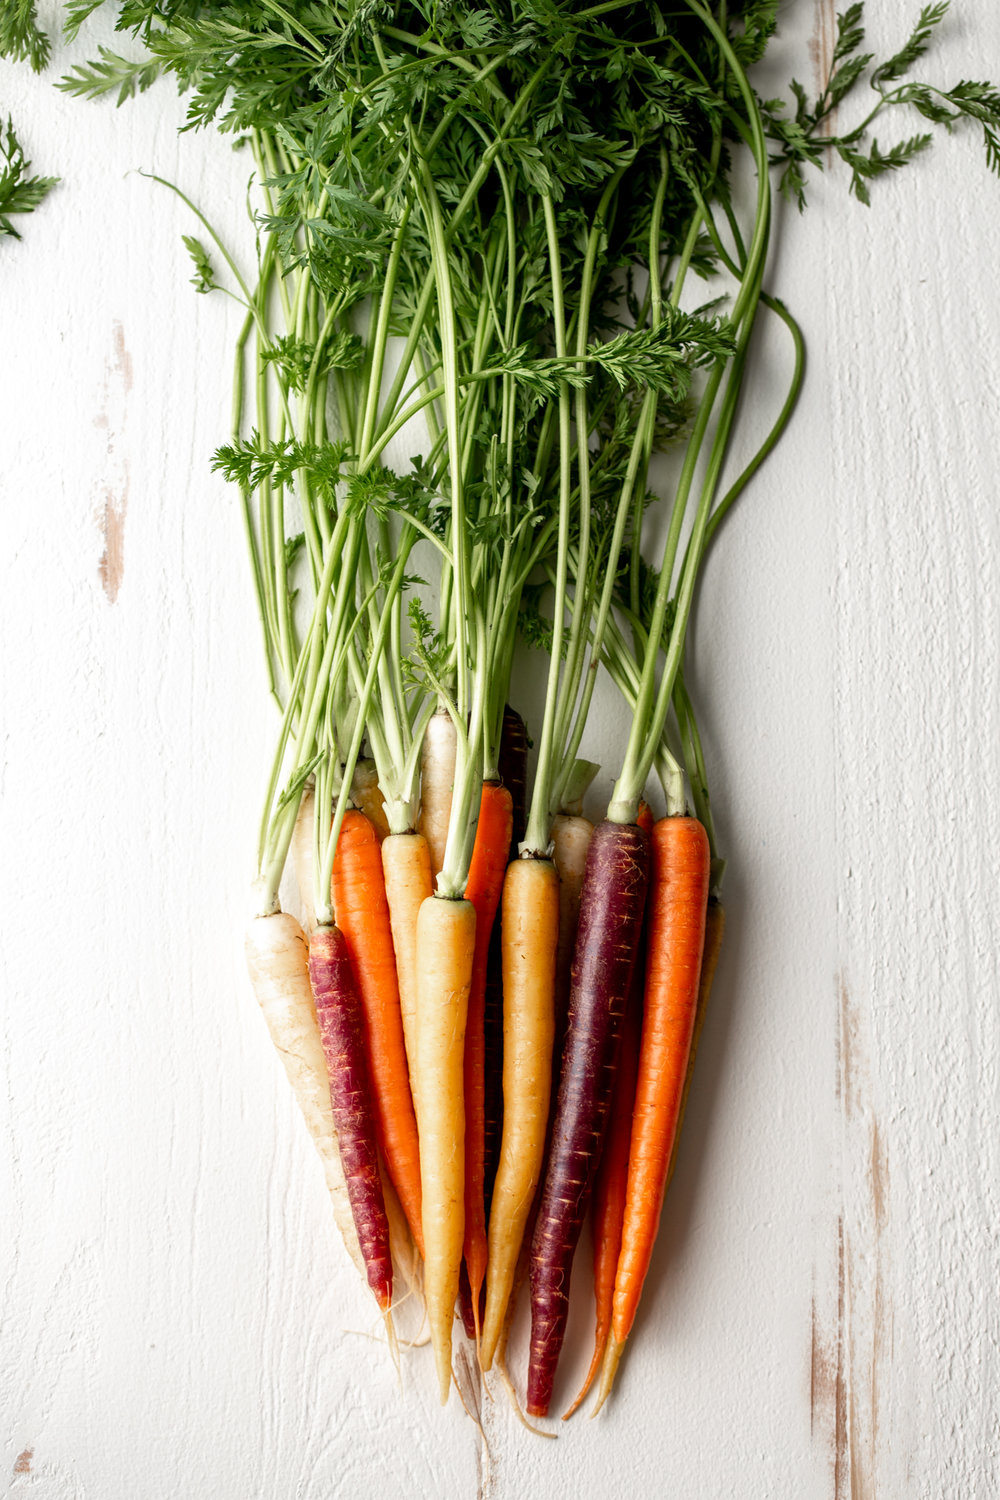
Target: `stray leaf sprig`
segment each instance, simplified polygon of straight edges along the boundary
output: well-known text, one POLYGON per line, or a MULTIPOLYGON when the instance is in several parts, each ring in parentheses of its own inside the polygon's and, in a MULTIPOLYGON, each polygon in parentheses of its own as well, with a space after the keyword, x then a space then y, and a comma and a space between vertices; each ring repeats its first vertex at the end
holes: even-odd
POLYGON ((921 9, 916 23, 903 45, 886 60, 874 64, 874 54, 862 50, 865 38, 863 3, 859 0, 837 17, 837 36, 826 85, 811 105, 803 85, 792 79, 791 87, 796 103, 794 117, 788 117, 782 100, 770 100, 763 106, 768 135, 779 147, 772 160, 783 168, 779 184, 784 195, 802 208, 805 204, 805 167, 823 167, 825 152, 833 150, 851 170, 849 190, 864 204, 870 204, 869 182, 906 165, 931 144, 930 132, 911 135, 884 150, 869 133, 876 119, 889 109, 910 106, 924 119, 949 130, 964 117, 980 125, 989 168, 1000 175, 1000 92, 990 83, 963 81, 949 89, 918 81, 899 82, 928 51, 935 31, 949 11, 949 0, 937 0, 921 9), (844 131, 828 130, 836 110, 866 77, 878 101, 858 124, 844 131))
POLYGON ((35 210, 59 179, 51 177, 29 176, 31 163, 27 160, 13 127, 12 120, 8 117, 6 129, 0 123, 0 234, 20 239, 20 234, 10 216, 27 214, 35 210))

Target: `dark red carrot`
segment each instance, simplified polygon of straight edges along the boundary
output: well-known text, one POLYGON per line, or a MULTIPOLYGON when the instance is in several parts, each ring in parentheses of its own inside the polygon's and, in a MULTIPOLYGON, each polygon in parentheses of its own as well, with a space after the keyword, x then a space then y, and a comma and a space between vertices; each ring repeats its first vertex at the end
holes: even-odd
POLYGON ((686 1111, 692 1076, 708 1003, 720 954, 725 925, 725 912, 718 898, 714 895, 709 897, 707 908, 704 949, 702 961, 697 1007, 689 1057, 667 1179, 668 1188, 676 1165, 677 1151, 686 1111))
POLYGON ((485 997, 490 939, 503 885, 511 834, 512 803, 510 791, 497 781, 483 782, 478 823, 465 896, 476 909, 475 949, 465 1037, 465 1226, 464 1259, 470 1283, 470 1306, 478 1329, 479 1300, 486 1269, 487 1245, 484 1185, 485 1155, 485 997))
POLYGON ((574 1402, 564 1415, 564 1419, 572 1415, 585 1398, 601 1366, 611 1326, 615 1280, 622 1235, 633 1112, 641 1035, 644 968, 641 945, 634 971, 624 1021, 619 1059, 603 1149, 594 1182, 592 1215, 594 1292, 595 1298, 595 1340, 593 1357, 583 1385, 574 1402))
MULTIPOLYGON (((484 1204, 488 1223, 502 1137, 503 1106, 502 1083, 503 1053, 502 974, 500 922, 495 920, 489 949, 484 1007, 484 1204)), ((523 718, 508 704, 504 711, 498 762, 501 779, 512 795, 512 828, 509 858, 516 857, 519 843, 523 840, 526 826, 527 734, 523 718)))
POLYGON ((311 934, 309 952, 309 974, 330 1082, 331 1105, 351 1207, 370 1286, 383 1313, 389 1310, 392 1294, 392 1268, 388 1226, 381 1183, 365 1045, 365 1021, 347 946, 342 933, 336 926, 322 926, 311 934))
POLYGON ((531 1256, 531 1337, 528 1378, 528 1413, 535 1416, 547 1415, 566 1323, 571 1266, 589 1199, 608 1112, 620 1040, 623 1015, 639 943, 648 876, 649 841, 638 825, 604 821, 595 830, 588 852, 572 978, 569 1020, 549 1156, 531 1256))
POLYGON ((573 958, 579 915, 579 906, 588 848, 594 825, 580 814, 558 813, 552 822, 551 833, 553 849, 552 857, 559 875, 559 934, 556 960, 555 1017, 555 1035, 553 1049, 553 1061, 556 1081, 567 1022, 573 958))
POLYGON ((496 919, 491 937, 488 957, 484 1006, 484 1209, 488 1223, 502 1139, 503 1106, 502 1083, 503 1048, 502 985, 502 959, 500 921, 496 919))
POLYGON ((335 920, 344 937, 364 1010, 367 1052, 373 1087, 373 1108, 378 1130, 378 1144, 418 1248, 423 1253, 419 1144, 405 1045, 397 972, 381 849, 372 822, 360 811, 348 810, 343 819, 332 869, 331 893, 335 920))
MULTIPOLYGON (((463 1257, 459 1277, 458 1308, 465 1335, 471 1341, 476 1342, 477 1320, 473 1313, 472 1296, 467 1263, 463 1257)), ((482 1319, 482 1298, 480 1298, 479 1323, 482 1319)), ((485 1284, 481 1290, 485 1291, 485 1284)))
POLYGON ((498 768, 501 780, 511 793, 512 803, 512 828, 509 858, 517 857, 519 843, 524 839, 526 824, 526 801, 528 742, 525 723, 518 712, 508 704, 504 709, 498 758, 498 768))

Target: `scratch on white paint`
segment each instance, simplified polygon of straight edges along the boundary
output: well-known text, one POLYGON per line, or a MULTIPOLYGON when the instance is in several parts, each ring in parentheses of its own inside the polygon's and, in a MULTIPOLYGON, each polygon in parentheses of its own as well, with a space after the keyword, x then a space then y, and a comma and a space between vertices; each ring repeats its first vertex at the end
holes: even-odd
POLYGON ((889 1173, 887 1147, 872 1104, 873 1089, 865 1029, 842 978, 837 987, 838 1019, 838 1060, 836 1094, 841 1124, 836 1245, 835 1309, 827 1312, 827 1329, 814 1291, 811 1322, 810 1403, 812 1440, 828 1453, 832 1500, 872 1500, 876 1494, 883 1374, 891 1353, 892 1301, 887 1289, 888 1277, 886 1239, 889 1211, 889 1173))
POLYGON ((107 431, 107 472, 101 483, 98 516, 104 547, 99 564, 99 574, 106 597, 112 605, 117 600, 124 574, 124 536, 129 490, 129 473, 127 460, 117 452, 125 430, 128 397, 133 385, 132 358, 126 347, 122 324, 116 321, 113 326, 113 355, 106 367, 103 408, 95 419, 95 425, 107 431))

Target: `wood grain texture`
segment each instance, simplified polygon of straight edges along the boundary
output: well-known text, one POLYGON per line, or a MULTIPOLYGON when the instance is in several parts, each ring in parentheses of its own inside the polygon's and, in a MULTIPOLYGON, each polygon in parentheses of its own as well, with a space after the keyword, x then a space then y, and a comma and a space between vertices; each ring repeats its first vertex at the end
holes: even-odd
MULTIPOLYGON (((727 932, 676 1170, 641 1312, 613 1401, 593 1424, 581 1413, 546 1443, 515 1423, 499 1385, 478 1393, 467 1361, 460 1382, 486 1438, 454 1397, 439 1411, 427 1348, 407 1352, 399 1390, 367 1296, 335 1235, 321 1174, 244 979, 240 950, 261 774, 273 732, 235 506, 207 460, 227 432, 235 307, 194 293, 180 237, 192 228, 181 203, 136 172, 153 169, 218 211, 219 229, 240 244, 246 163, 211 135, 177 137, 183 107, 163 88, 122 109, 83 104, 4 64, 0 90, 37 170, 64 178, 18 242, 0 242, 4 554, 2 609, 3 1082, 0 1095, 2 1489, 52 1500, 455 1497, 729 1495, 745 1500, 985 1500, 994 1493, 998 1449, 998 952, 1000 535, 995 476, 1000 410, 1000 300, 993 271, 1000 234, 1000 193, 971 134, 960 133, 875 193, 871 211, 846 202, 843 179, 816 186, 808 215, 781 209, 772 281, 806 325, 810 379, 792 430, 723 531, 702 586, 690 661, 728 869, 727 932)), ((936 70, 954 79, 1000 72, 1000 16, 966 1, 947 24, 936 70)), ((757 351, 744 442, 766 427, 788 362, 785 342, 772 328, 757 351)), ((568 1400, 586 1368, 592 1325, 587 1262, 579 1261, 560 1385, 568 1400)), ((788 69, 806 80, 830 7, 807 0, 786 16, 788 69)), ((586 755, 603 763, 593 807, 610 789, 621 712, 605 689, 586 755)), ((873 43, 898 40, 896 7, 869 5, 873 43)), ((510 1367, 523 1396, 525 1307, 512 1335, 510 1367)), ((540 691, 529 661, 516 701, 530 716, 540 691)), ((56 67, 93 51, 92 34, 56 67)))

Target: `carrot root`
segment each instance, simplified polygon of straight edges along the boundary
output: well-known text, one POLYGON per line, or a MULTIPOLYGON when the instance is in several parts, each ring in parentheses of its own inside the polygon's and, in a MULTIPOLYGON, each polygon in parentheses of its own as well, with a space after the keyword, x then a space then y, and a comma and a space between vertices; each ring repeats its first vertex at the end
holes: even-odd
POLYGON ((619 1343, 612 1332, 608 1338, 602 1368, 601 1381, 596 1402, 591 1414, 591 1419, 597 1416, 610 1395, 624 1348, 624 1342, 619 1343))

